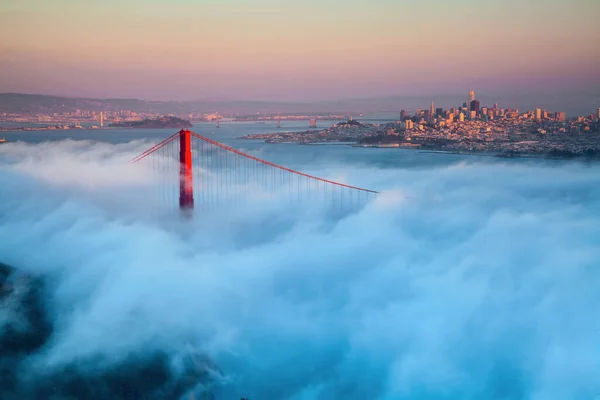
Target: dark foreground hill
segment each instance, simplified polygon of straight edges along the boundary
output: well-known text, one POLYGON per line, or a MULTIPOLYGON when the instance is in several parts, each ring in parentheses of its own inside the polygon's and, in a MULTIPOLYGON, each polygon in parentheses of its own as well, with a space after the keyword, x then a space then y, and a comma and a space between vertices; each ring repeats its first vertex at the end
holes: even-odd
POLYGON ((93 400, 116 399, 142 399, 146 400, 177 399, 193 391, 197 399, 214 399, 210 389, 211 383, 216 383, 222 376, 219 370, 209 359, 198 354, 186 354, 178 360, 181 367, 175 372, 172 367, 173 361, 172 356, 160 351, 150 351, 145 354, 131 354, 121 361, 113 362, 97 359, 81 360, 49 370, 36 368, 35 356, 40 356, 52 341, 54 329, 44 298, 47 294, 42 277, 32 277, 21 274, 13 267, 0 263, 0 398, 4 400, 31 399, 84 399, 93 400))

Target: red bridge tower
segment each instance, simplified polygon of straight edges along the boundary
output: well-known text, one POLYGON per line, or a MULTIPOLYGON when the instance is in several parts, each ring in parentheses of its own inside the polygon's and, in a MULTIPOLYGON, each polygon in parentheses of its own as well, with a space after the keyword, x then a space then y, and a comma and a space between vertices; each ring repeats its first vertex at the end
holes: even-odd
POLYGON ((179 204, 182 211, 194 208, 193 187, 192 162, 191 139, 191 134, 190 130, 182 130, 179 132, 180 136, 180 191, 179 204))

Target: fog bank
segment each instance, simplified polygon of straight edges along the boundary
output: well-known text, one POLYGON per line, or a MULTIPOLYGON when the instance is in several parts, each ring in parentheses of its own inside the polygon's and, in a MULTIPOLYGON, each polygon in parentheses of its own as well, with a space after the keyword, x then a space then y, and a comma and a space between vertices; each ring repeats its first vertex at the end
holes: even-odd
POLYGON ((326 171, 306 171, 318 175, 353 177, 357 186, 382 188, 382 194, 357 211, 333 215, 321 208, 289 207, 273 198, 248 199, 233 209, 215 209, 211 214, 182 219, 177 210, 157 209, 150 199, 151 176, 145 168, 126 162, 148 146, 141 141, 123 145, 64 141, 31 145, 13 142, 0 146, 0 261, 46 281, 45 308, 54 329, 46 345, 21 358, 24 377, 36 368, 55 372, 84 360, 103 360, 86 365, 87 370, 108 370, 131 355, 166 353, 172 366, 186 353, 202 354, 218 367, 219 375, 212 390, 217 398, 284 399, 454 399, 458 398, 531 399, 593 398, 598 391, 600 316, 600 165, 574 163, 461 161, 449 166, 413 169, 409 167, 359 170, 339 162, 326 171))

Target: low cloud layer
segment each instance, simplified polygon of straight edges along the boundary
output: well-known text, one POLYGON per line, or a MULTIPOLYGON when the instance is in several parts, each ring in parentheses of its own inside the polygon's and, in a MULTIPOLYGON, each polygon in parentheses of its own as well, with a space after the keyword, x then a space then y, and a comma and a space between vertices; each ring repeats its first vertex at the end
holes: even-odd
POLYGON ((156 210, 149 200, 151 180, 146 169, 126 162, 148 145, 138 142, 121 145, 66 141, 33 145, 7 144, 0 147, 0 261, 30 274, 44 276, 50 284, 46 304, 54 329, 49 342, 24 362, 25 367, 58 370, 79 360, 102 359, 94 368, 105 368, 128 355, 160 350, 174 358, 191 349, 208 357, 220 370, 217 398, 284 399, 444 399, 467 398, 506 399, 594 398, 598 391, 600 328, 600 165, 533 161, 498 162, 473 159, 436 167, 359 169, 329 160, 327 171, 306 171, 320 175, 354 177, 356 185, 382 189, 382 193, 359 210, 334 216, 321 208, 289 207, 272 198, 238 204, 234 209, 216 209, 207 216, 182 219, 177 210, 156 210))

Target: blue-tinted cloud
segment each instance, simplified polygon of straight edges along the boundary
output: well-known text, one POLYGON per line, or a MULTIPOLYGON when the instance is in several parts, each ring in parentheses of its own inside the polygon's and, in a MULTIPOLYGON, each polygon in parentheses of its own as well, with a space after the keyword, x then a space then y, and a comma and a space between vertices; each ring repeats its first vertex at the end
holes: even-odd
POLYGON ((325 174, 346 174, 364 186, 376 185, 384 189, 380 196, 360 211, 335 218, 321 210, 288 209, 274 199, 248 203, 189 220, 150 213, 149 204, 127 187, 143 192, 147 179, 124 161, 146 145, 137 143, 116 146, 87 143, 60 142, 40 145, 7 144, 0 149, 4 163, 0 168, 0 260, 31 272, 53 275, 52 295, 48 300, 56 329, 49 346, 34 357, 50 368, 81 358, 100 354, 116 358, 128 353, 160 348, 174 355, 191 346, 210 356, 226 376, 219 391, 222 398, 299 399, 355 398, 359 399, 434 398, 545 399, 592 398, 597 392, 599 314, 597 310, 600 249, 600 167, 575 163, 461 161, 444 167, 397 167, 361 169, 334 161, 325 174), (104 180, 98 164, 117 173, 104 180))

